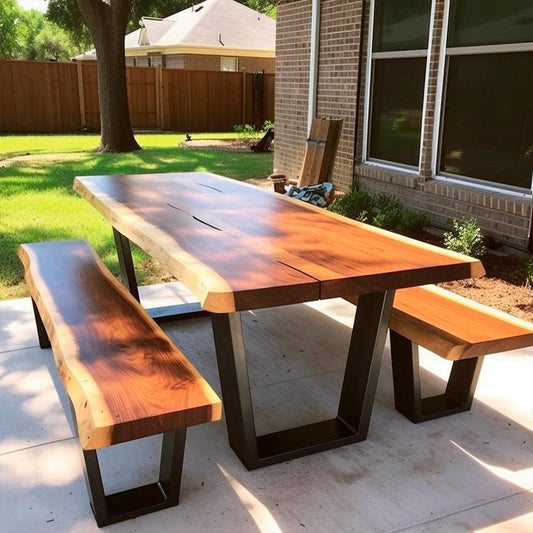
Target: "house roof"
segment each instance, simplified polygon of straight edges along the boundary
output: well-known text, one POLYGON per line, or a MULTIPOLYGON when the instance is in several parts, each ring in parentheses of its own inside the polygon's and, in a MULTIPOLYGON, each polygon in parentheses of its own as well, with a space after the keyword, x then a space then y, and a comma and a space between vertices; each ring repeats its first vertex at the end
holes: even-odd
MULTIPOLYGON (((163 19, 151 17, 141 17, 141 27, 125 36, 125 44, 126 56, 137 56, 152 53, 188 53, 226 55, 239 55, 265 57, 275 57, 275 45, 276 21, 269 17, 233 0, 204 0, 204 1, 163 19)), ((95 49, 78 55, 75 59, 96 59, 95 49)))
POLYGON ((224 49, 271 52, 275 50, 276 21, 233 0, 205 0, 199 4, 163 19, 142 17, 142 27, 126 36, 125 45, 129 56, 147 47, 167 48, 182 47, 199 47, 217 50, 217 53, 224 53, 224 49))

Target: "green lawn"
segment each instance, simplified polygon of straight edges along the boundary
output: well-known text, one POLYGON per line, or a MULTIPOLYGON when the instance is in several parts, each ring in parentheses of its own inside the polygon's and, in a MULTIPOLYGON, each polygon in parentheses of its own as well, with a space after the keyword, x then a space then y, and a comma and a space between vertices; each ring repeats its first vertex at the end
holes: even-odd
MULTIPOLYGON (((155 133, 135 135, 143 150, 128 154, 94 153, 100 137, 95 134, 63 135, 5 135, 0 138, 0 299, 20 297, 28 295, 22 279, 23 270, 16 254, 19 243, 74 238, 87 239, 114 274, 118 274, 118 263, 110 226, 97 211, 72 191, 73 178, 78 175, 116 174, 153 172, 190 171, 209 171, 239 180, 268 176, 272 170, 272 153, 227 152, 178 148, 185 136, 178 134, 155 133)), ((166 275, 155 262, 138 249, 134 249, 139 284, 160 282, 166 275)), ((233 133, 223 134, 194 134, 193 139, 235 137, 233 133)))

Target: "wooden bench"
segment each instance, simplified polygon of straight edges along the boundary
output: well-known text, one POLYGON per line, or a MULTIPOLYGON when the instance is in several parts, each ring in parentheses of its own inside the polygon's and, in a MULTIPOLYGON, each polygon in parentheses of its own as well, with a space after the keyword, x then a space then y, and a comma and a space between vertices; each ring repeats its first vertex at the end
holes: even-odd
POLYGON ((140 305, 111 274, 97 255, 84 240, 22 244, 17 252, 25 268, 25 279, 32 298, 41 347, 52 347, 59 375, 69 396, 84 458, 84 467, 92 508, 99 527, 178 504, 184 450, 187 427, 221 419, 221 402, 209 385, 181 352, 171 342, 140 305), (141 438, 163 433, 159 482, 108 495, 104 491, 96 449, 141 438))
MULTIPOLYGON (((395 408, 412 422, 417 423, 470 410, 484 357, 488 354, 515 350, 533 345, 533 324, 433 285, 427 285, 396 290, 389 326, 390 341, 395 403, 395 408), (419 368, 419 345, 453 363, 444 393, 422 398, 419 368)), ((351 303, 357 304, 357 298, 352 298, 351 303)))
POLYGON ((472 403, 484 355, 509 351, 533 345, 533 324, 514 317, 435 286, 424 286, 397 290, 390 322, 390 339, 395 401, 395 408, 409 419, 416 423, 469 410, 472 403), (418 349, 419 345, 444 358, 453 361, 449 379, 444 394, 421 398, 418 349))

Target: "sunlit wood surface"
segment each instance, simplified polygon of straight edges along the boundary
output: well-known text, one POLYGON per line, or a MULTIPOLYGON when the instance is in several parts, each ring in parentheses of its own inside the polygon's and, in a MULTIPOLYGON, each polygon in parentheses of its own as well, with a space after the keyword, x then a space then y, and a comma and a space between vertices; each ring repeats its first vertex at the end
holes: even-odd
POLYGON ((25 279, 41 315, 51 342, 59 374, 75 409, 81 446, 85 449, 93 449, 218 419, 221 417, 221 402, 209 385, 118 281, 114 278, 85 241, 60 241, 48 243, 24 244, 19 249, 19 256, 25 267, 25 279))
POLYGON ((479 261, 353 221, 307 204, 236 181, 207 173, 144 174, 121 176, 88 176, 75 178, 74 188, 80 195, 93 204, 114 227, 158 260, 196 295, 205 309, 215 313, 275 306, 333 297, 344 297, 442 281, 480 276, 485 273, 479 261))
POLYGON ((449 360, 457 360, 526 347, 533 345, 533 324, 480 304, 435 286, 415 287, 396 291, 393 310, 390 321, 390 328, 408 338, 449 360))

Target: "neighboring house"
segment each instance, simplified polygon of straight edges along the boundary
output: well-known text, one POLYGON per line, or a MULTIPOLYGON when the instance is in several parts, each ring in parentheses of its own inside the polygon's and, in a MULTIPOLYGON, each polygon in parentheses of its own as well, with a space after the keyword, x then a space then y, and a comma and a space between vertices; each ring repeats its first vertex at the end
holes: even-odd
MULTIPOLYGON (((220 71, 239 71, 275 73, 275 47, 276 21, 233 0, 206 0, 199 4, 163 19, 148 17, 143 17, 140 22, 141 28, 125 36, 126 66, 150 66, 161 65, 167 68, 220 71)), ((78 60, 97 59, 94 50, 74 58, 78 60)))
POLYGON ((528 0, 294 0, 282 2, 278 9, 276 55, 276 133, 275 170, 290 176, 296 176, 303 154, 304 142, 311 116, 343 118, 344 122, 334 173, 334 181, 338 189, 348 190, 356 179, 363 188, 393 195, 410 208, 428 214, 436 226, 449 227, 452 219, 467 215, 475 217, 484 233, 499 241, 524 250, 533 248, 530 233, 532 206, 533 138, 533 2, 528 0))

